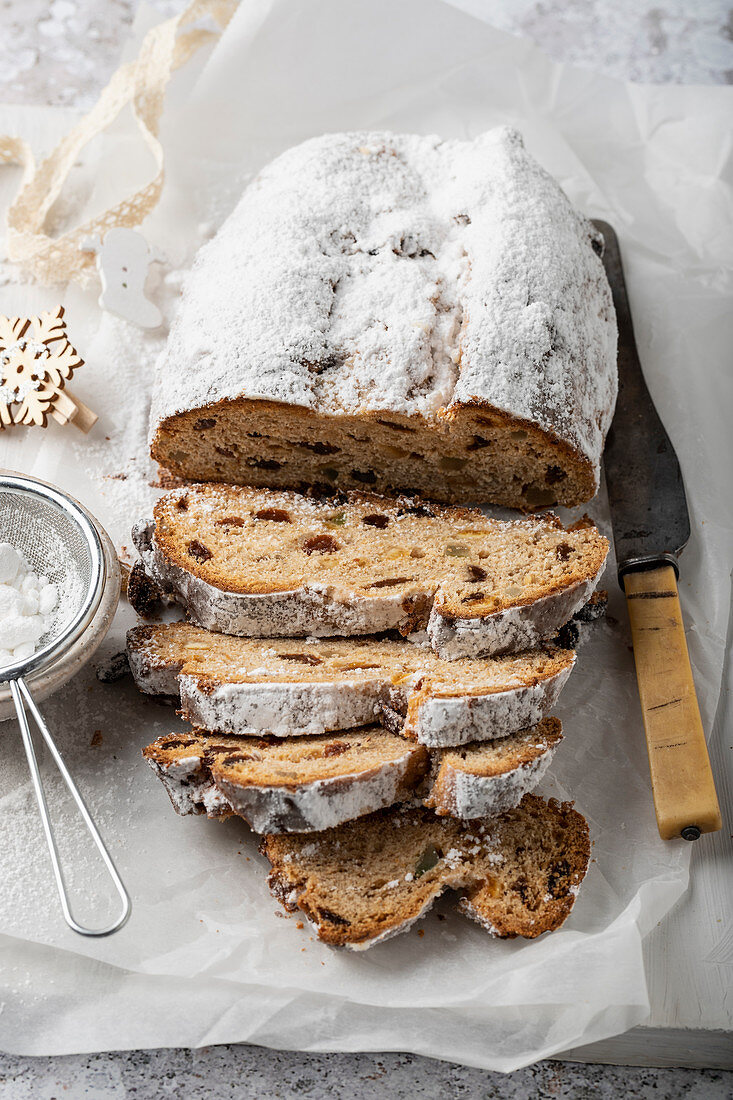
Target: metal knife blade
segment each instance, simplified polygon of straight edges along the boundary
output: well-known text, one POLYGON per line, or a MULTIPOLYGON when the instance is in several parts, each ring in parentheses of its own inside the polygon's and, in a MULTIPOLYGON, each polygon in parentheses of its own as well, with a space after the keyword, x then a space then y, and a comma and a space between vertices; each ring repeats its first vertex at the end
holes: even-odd
POLYGON ((637 351, 618 242, 615 231, 605 222, 597 220, 593 222, 606 240, 603 261, 612 291, 619 332, 618 353, 619 393, 613 421, 607 439, 604 462, 620 583, 625 573, 669 563, 679 576, 677 556, 690 538, 690 527, 686 496, 678 459, 647 389, 637 351))

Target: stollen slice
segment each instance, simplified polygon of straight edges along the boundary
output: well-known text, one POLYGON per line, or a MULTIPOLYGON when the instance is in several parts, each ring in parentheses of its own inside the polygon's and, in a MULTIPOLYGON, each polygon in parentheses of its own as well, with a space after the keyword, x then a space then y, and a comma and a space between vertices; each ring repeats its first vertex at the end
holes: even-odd
POLYGON ((521 651, 551 637, 591 596, 604 566, 609 544, 591 523, 566 529, 555 516, 525 517, 506 521, 486 517, 477 509, 443 506, 412 499, 389 499, 354 492, 324 501, 290 493, 218 485, 196 485, 164 495, 155 505, 153 520, 138 523, 132 535, 147 572, 162 589, 184 605, 190 618, 208 629, 245 636, 359 635, 395 629, 404 635, 425 630, 431 648, 446 659, 521 651))
POLYGON ((339 734, 304 737, 287 740, 219 737, 201 732, 161 737, 143 750, 143 755, 161 779, 176 810, 182 814, 207 812, 211 817, 238 813, 259 833, 320 830, 414 796, 415 789, 430 767, 427 750, 392 734, 377 725, 339 734))
POLYGON ((151 695, 180 696, 183 717, 199 728, 232 734, 294 737, 351 728, 379 721, 390 729, 430 747, 452 746, 502 737, 535 724, 552 708, 573 667, 576 655, 570 650, 552 647, 498 657, 445 661, 429 649, 401 640, 367 638, 289 639, 252 639, 216 633, 186 622, 137 626, 128 632, 127 647, 130 666, 138 688, 151 695))
POLYGON ((362 950, 404 931, 425 915, 438 897, 448 889, 458 892, 458 910, 480 923, 493 936, 534 938, 560 927, 571 911, 588 866, 590 849, 588 823, 571 805, 526 794, 518 806, 497 817, 467 823, 448 817, 437 817, 425 808, 398 808, 384 810, 318 834, 274 835, 265 837, 260 848, 273 867, 268 882, 274 895, 288 912, 302 911, 314 923, 319 939, 328 944, 362 950))
POLYGON ((560 721, 551 718, 530 729, 486 745, 472 745, 460 750, 428 750, 375 726, 333 734, 284 739, 225 737, 198 731, 161 737, 143 750, 144 758, 160 778, 178 814, 240 815, 259 833, 319 831, 402 801, 420 799, 441 814, 472 818, 494 815, 518 804, 524 794, 535 787, 546 770, 562 737, 560 721))

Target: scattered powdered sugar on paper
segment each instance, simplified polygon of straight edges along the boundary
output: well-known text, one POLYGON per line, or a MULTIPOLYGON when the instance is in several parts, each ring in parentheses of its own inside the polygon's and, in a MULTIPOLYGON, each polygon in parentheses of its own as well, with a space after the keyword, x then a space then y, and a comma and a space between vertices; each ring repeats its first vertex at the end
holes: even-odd
POLYGON ((104 434, 97 432, 94 437, 73 444, 76 459, 83 464, 86 474, 97 486, 106 503, 104 524, 118 551, 131 546, 130 533, 133 524, 143 515, 149 513, 159 493, 154 486, 158 478, 158 468, 150 458, 147 431, 151 383, 155 360, 165 340, 165 333, 144 331, 108 313, 103 313, 95 339, 86 353, 90 361, 97 357, 110 365, 97 380, 97 391, 90 400, 103 422, 104 434), (109 363, 110 349, 114 349, 114 361, 109 363))

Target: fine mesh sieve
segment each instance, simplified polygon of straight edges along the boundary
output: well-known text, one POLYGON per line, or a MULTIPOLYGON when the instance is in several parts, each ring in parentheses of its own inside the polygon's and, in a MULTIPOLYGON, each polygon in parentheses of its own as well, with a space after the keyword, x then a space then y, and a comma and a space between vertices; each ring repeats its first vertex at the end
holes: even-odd
POLYGON ((50 628, 41 638, 32 657, 0 668, 0 681, 8 681, 20 726, 65 920, 74 931, 89 936, 106 935, 122 927, 130 913, 130 901, 102 839, 31 695, 24 677, 48 666, 62 657, 87 629, 99 606, 104 588, 106 571, 102 542, 94 524, 81 507, 63 493, 34 479, 8 474, 0 474, 0 540, 11 544, 21 553, 33 570, 57 586, 59 595, 56 611, 50 628), (123 904, 120 915, 112 924, 99 929, 89 929, 78 924, 72 916, 25 708, 30 711, 101 855, 123 904))

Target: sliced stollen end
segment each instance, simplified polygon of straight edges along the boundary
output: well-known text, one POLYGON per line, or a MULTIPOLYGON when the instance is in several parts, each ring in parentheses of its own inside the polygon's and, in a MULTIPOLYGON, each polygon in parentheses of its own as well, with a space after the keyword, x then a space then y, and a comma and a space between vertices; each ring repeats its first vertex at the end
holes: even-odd
POLYGON ((550 647, 522 654, 446 662, 429 650, 400 640, 363 638, 294 640, 286 639, 250 639, 214 633, 187 622, 138 626, 127 632, 128 659, 138 688, 151 695, 180 695, 183 716, 198 728, 245 735, 299 736, 352 728, 379 720, 389 729, 433 748, 501 737, 536 724, 554 704, 574 665, 573 651, 550 647))
POLYGON ((592 525, 567 529, 552 515, 503 521, 484 516, 479 510, 444 506, 412 499, 394 500, 356 492, 318 501, 292 493, 213 485, 196 485, 167 494, 156 503, 153 519, 137 525, 132 535, 147 571, 163 591, 181 602, 194 622, 213 630, 242 636, 367 635, 394 628, 404 635, 424 630, 434 650, 447 659, 529 649, 550 636, 587 601, 603 571, 609 543, 592 525))
POLYGON ((506 738, 486 744, 471 744, 459 749, 445 749, 435 754, 429 792, 423 803, 438 814, 464 819, 473 819, 496 815, 516 806, 524 795, 535 788, 548 769, 557 747, 562 739, 562 726, 557 718, 546 718, 536 726, 506 738))
POLYGON ((416 789, 429 768, 429 757, 426 750, 375 726, 338 734, 304 737, 286 741, 211 736, 197 730, 190 734, 163 736, 144 749, 143 754, 164 785, 178 814, 206 813, 210 816, 236 814, 244 818, 257 833, 318 831, 413 797, 416 789))
POLYGON ((562 736, 560 722, 549 718, 537 726, 493 743, 490 749, 475 744, 462 751, 427 750, 374 726, 348 732, 280 740, 222 737, 197 730, 190 734, 164 736, 145 748, 144 755, 163 783, 179 814, 205 813, 213 817, 235 813, 245 818, 256 832, 315 832, 401 801, 420 799, 439 813, 468 818, 492 816, 514 806, 540 781, 562 736))
POLYGON ((323 134, 283 153, 254 179, 216 236, 202 248, 187 278, 167 347, 158 361, 151 414, 152 454, 164 466, 182 478, 289 488, 318 484, 393 493, 410 490, 444 501, 489 500, 521 510, 590 500, 598 486, 602 446, 612 417, 616 391, 616 327, 611 294, 601 261, 603 239, 527 152, 517 131, 502 126, 464 142, 423 135, 367 132, 323 134))
POLYGON ((314 923, 319 939, 331 945, 362 950, 406 930, 426 913, 446 889, 459 891, 459 909, 495 936, 533 938, 560 927, 570 913, 587 869, 590 853, 589 829, 584 818, 569 805, 527 794, 517 807, 491 819, 464 823, 449 817, 437 817, 425 808, 394 808, 352 821, 318 835, 265 836, 260 849, 273 867, 268 882, 273 893, 289 913, 300 909, 314 923))

